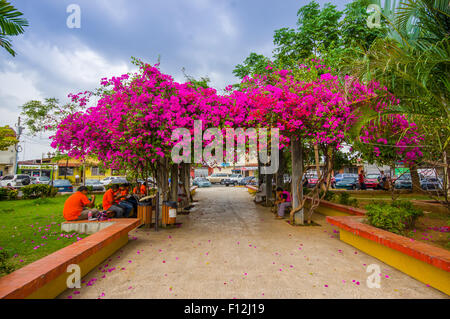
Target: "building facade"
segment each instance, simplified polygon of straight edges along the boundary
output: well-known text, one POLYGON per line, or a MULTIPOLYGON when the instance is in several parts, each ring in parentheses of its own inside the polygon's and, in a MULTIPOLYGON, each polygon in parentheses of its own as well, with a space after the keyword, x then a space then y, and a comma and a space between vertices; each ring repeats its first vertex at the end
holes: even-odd
POLYGON ((17 152, 15 146, 13 145, 14 146, 10 146, 7 150, 1 151, 0 152, 0 176, 12 175, 16 172, 14 172, 16 164, 17 152))

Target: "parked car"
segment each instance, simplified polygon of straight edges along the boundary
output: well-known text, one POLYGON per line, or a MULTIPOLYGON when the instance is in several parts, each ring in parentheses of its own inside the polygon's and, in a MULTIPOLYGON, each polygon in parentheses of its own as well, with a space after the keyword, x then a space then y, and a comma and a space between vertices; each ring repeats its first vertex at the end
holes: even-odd
POLYGON ((221 183, 227 186, 231 185, 235 186, 239 184, 239 183, 243 178, 244 177, 240 174, 233 174, 228 177, 229 178, 224 178, 221 183))
POLYGON ((20 174, 16 175, 8 175, 3 178, 0 182, 1 187, 5 187, 9 186, 11 187, 18 188, 32 184, 31 183, 31 177, 28 175, 23 174, 20 174))
POLYGON ((103 185, 99 180, 91 179, 87 179, 85 183, 86 186, 91 186, 93 191, 105 191, 105 189, 103 185))
POLYGON ((192 180, 192 185, 194 186, 198 186, 198 182, 203 178, 205 177, 197 177, 192 180))
POLYGON ((255 177, 251 179, 247 182, 247 185, 256 186, 258 185, 259 181, 257 177, 255 177))
POLYGON ((31 183, 29 184, 38 184, 38 178, 33 176, 31 176, 30 179, 31 183))
POLYGON ((118 177, 120 178, 115 178, 107 185, 116 184, 128 184, 129 182, 126 178, 122 177, 118 177))
POLYGON ((229 177, 229 174, 225 173, 214 173, 207 178, 212 184, 216 184, 218 183, 222 184, 224 179, 229 177))
POLYGON ((345 189, 354 190, 358 188, 358 178, 356 177, 346 177, 340 180, 341 181, 336 182, 335 188, 338 189, 345 189))
POLYGON ((105 178, 100 181, 104 186, 110 184, 113 180, 117 179, 121 179, 122 178, 123 180, 123 177, 114 176, 110 176, 105 178))
POLYGON ((438 190, 442 189, 443 184, 441 180, 439 178, 433 177, 424 177, 420 179, 420 185, 422 189, 427 190, 438 190))
POLYGON ((340 173, 331 178, 331 184, 332 188, 335 188, 336 183, 344 179, 344 178, 351 177, 357 178, 358 176, 357 174, 349 173, 340 173))
POLYGON ((305 176, 305 177, 307 180, 307 186, 305 187, 311 188, 315 187, 318 181, 318 177, 317 173, 307 173, 305 176))
POLYGON ((53 187, 57 188, 58 190, 58 192, 73 192, 73 186, 69 180, 54 180, 53 183, 53 187))
POLYGON ((51 180, 48 176, 39 176, 41 177, 37 177, 36 185, 37 184, 46 184, 46 185, 50 184, 51 180))
POLYGON ((378 187, 379 182, 378 180, 380 176, 380 174, 368 174, 367 176, 366 174, 365 182, 366 188, 374 188, 374 189, 378 187))
POLYGON ((199 177, 194 180, 195 182, 194 186, 195 185, 201 188, 202 187, 209 187, 211 186, 211 182, 207 179, 203 177, 199 177))
POLYGON ((241 185, 246 186, 244 185, 249 185, 251 181, 255 179, 255 177, 253 176, 249 176, 242 178, 239 182, 238 184, 241 185))
POLYGON ((395 180, 394 187, 397 189, 412 189, 412 182, 411 175, 409 174, 404 174, 400 176, 395 180))

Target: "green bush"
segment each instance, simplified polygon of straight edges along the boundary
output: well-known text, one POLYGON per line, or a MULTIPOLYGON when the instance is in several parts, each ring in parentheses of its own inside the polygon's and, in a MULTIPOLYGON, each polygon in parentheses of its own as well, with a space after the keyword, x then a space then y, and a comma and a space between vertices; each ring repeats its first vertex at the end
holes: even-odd
POLYGON ((390 203, 383 202, 374 204, 370 204, 366 206, 366 214, 368 221, 371 225, 394 233, 401 234, 407 229, 414 227, 414 224, 418 217, 422 216, 423 212, 413 207, 411 203, 402 201, 397 201, 390 203))
POLYGON ((15 267, 8 262, 9 255, 8 254, 5 250, 0 250, 0 273, 4 273, 8 274, 14 271, 15 267))
POLYGON ((346 192, 340 192, 339 195, 338 203, 344 205, 355 207, 359 207, 357 199, 353 198, 350 198, 350 194, 349 194, 346 192))
POLYGON ((18 191, 13 189, 4 188, 0 188, 0 200, 12 200, 17 199, 18 195, 18 191))
MULTIPOLYGON (((335 198, 336 194, 334 192, 330 191, 326 191, 325 196, 324 195, 323 199, 327 201, 331 201, 335 198)), ((319 194, 319 196, 321 199, 324 194, 323 195, 323 191, 322 190, 319 194)))
POLYGON ((403 221, 405 224, 406 228, 410 229, 414 227, 416 222, 419 217, 423 216, 423 211, 414 207, 412 203, 408 201, 394 201, 391 205, 398 208, 402 210, 404 215, 404 219, 403 221))
POLYGON ((58 191, 57 189, 49 185, 41 184, 31 184, 33 185, 28 185, 21 188, 24 200, 25 199, 43 198, 48 197, 55 197, 58 191))

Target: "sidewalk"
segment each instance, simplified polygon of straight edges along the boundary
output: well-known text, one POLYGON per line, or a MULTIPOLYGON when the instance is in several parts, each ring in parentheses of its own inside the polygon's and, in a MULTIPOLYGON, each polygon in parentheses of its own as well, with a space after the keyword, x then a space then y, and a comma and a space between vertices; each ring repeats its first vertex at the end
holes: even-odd
POLYGON ((336 228, 327 224, 323 216, 317 215, 313 218, 320 226, 292 227, 283 220, 275 220, 267 208, 255 205, 245 188, 212 188, 197 189, 197 205, 190 215, 177 217, 177 222, 182 223, 181 227, 168 230, 162 229, 157 233, 153 230, 139 229, 130 234, 130 243, 85 277, 81 289, 67 290, 60 298, 237 298, 449 298, 446 295, 361 252, 339 240, 336 228), (366 281, 370 274, 365 271, 370 264, 378 264, 381 269, 381 288, 368 288, 366 281))

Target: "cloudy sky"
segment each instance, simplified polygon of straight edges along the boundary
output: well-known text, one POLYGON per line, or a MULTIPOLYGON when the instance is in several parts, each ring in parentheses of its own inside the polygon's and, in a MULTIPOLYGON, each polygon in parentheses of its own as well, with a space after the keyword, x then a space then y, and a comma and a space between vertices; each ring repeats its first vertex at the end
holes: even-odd
MULTIPOLYGON (((190 75, 195 77, 208 76, 211 80, 211 85, 221 91, 226 85, 238 82, 232 73, 235 65, 241 63, 252 51, 271 56, 273 48, 273 31, 283 27, 295 27, 296 13, 300 7, 307 4, 310 0, 144 0, 11 0, 12 4, 22 12, 30 23, 24 35, 13 38, 13 44, 17 54, 15 58, 0 49, 0 125, 14 126, 20 113, 20 106, 32 99, 42 100, 47 97, 55 97, 66 103, 68 94, 97 88, 101 78, 122 74, 135 70, 129 60, 133 56, 154 64, 160 55, 162 71, 172 75, 178 81, 184 81, 182 67, 190 75), (77 4, 81 9, 81 28, 67 28, 67 7, 71 4, 77 4)), ((24 150, 20 155, 19 160, 40 158, 42 154, 52 150, 49 145, 48 136, 25 136, 20 140, 24 150)), ((342 9, 349 0, 330 1, 342 9)), ((318 0, 321 5, 329 1, 318 0)))

